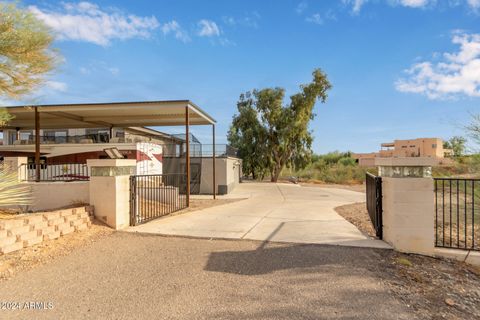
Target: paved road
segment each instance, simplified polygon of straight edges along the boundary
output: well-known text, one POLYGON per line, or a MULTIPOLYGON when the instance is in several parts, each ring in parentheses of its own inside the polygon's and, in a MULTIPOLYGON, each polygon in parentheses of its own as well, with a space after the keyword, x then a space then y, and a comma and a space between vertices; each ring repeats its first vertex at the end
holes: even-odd
POLYGON ((382 260, 391 251, 378 249, 298 244, 276 244, 251 241, 209 240, 180 238, 117 232, 89 247, 78 249, 69 255, 0 283, 0 300, 5 301, 41 301, 53 303, 53 309, 44 311, 26 311, 16 312, 0 310, 0 319, 290 319, 415 319, 415 315, 389 294, 375 270, 383 268, 382 260))
POLYGON ((239 185, 229 197, 239 198, 244 197, 248 199, 237 202, 180 215, 160 219, 129 229, 133 232, 212 238, 243 239, 297 243, 328 244, 350 246, 390 248, 384 241, 372 240, 360 232, 357 228, 335 212, 334 207, 352 203, 365 201, 365 194, 353 191, 341 189, 310 187, 302 187, 298 185, 288 184, 254 183, 244 183, 239 185))

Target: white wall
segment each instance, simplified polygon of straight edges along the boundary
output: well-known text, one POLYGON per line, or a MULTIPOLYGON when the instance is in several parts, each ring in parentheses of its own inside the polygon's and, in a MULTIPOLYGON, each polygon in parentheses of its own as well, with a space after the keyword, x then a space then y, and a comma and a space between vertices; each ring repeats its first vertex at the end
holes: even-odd
POLYGON ((76 204, 89 204, 89 181, 83 181, 81 182, 26 182, 24 183, 30 186, 33 194, 34 202, 28 209, 33 211, 55 209, 76 204))
MULTIPOLYGON (((219 194, 219 185, 221 190, 227 188, 227 193, 231 192, 240 181, 241 160, 236 158, 225 158, 216 158, 216 189, 219 194)), ((212 158, 202 158, 202 167, 200 191, 201 194, 212 194, 213 177, 212 158)))

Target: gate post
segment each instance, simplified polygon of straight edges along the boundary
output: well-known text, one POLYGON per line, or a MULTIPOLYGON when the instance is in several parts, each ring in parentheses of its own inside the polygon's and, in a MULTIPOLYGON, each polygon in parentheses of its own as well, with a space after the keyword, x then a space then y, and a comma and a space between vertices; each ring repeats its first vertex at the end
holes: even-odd
POLYGON ((89 191, 90 197, 90 204, 94 206, 96 218, 115 229, 120 229, 128 227, 130 223, 130 176, 136 174, 136 160, 122 159, 88 159, 87 163, 90 173, 89 191))
POLYGON ((382 178, 383 206, 383 239, 400 252, 413 253, 428 255, 433 255, 434 251, 434 186, 430 168, 433 164, 433 158, 411 158, 376 158, 375 163, 379 168, 379 174, 382 178))

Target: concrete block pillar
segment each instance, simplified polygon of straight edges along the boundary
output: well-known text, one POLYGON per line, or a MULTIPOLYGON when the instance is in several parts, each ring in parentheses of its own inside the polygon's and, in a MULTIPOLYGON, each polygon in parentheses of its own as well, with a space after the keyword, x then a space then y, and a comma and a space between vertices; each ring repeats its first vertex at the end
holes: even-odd
POLYGON ((4 166, 10 170, 17 172, 18 180, 21 181, 26 181, 27 179, 27 170, 28 158, 26 157, 5 157, 4 160, 4 166))
POLYGON ((136 160, 118 159, 90 159, 86 161, 90 172, 90 184, 89 188, 90 204, 94 206, 95 210, 95 217, 116 230, 125 228, 129 226, 130 218, 130 207, 129 203, 130 197, 130 191, 129 176, 136 174, 136 160))
POLYGON ((383 238, 397 250, 402 252, 429 255, 434 255, 434 225, 435 221, 434 192, 434 184, 431 174, 431 159, 427 158, 376 158, 376 164, 382 177, 383 209, 383 238))

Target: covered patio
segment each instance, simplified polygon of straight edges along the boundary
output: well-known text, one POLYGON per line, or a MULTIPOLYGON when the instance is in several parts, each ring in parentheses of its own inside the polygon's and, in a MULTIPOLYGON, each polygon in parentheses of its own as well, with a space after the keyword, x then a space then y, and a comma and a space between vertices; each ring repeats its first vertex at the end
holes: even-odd
MULTIPOLYGON (((152 101, 130 102, 71 104, 16 106, 7 108, 8 112, 14 117, 3 129, 15 130, 19 132, 23 130, 34 130, 35 144, 35 160, 36 182, 40 182, 40 129, 69 129, 92 128, 103 128, 126 127, 181 126, 185 128, 186 161, 185 172, 187 181, 191 182, 190 157, 190 125, 211 125, 212 131, 213 160, 212 165, 212 190, 213 198, 216 199, 215 150, 215 120, 198 106, 189 100, 170 100, 168 101, 152 101)), ((186 199, 188 207, 190 200, 190 183, 186 183, 186 199)))

